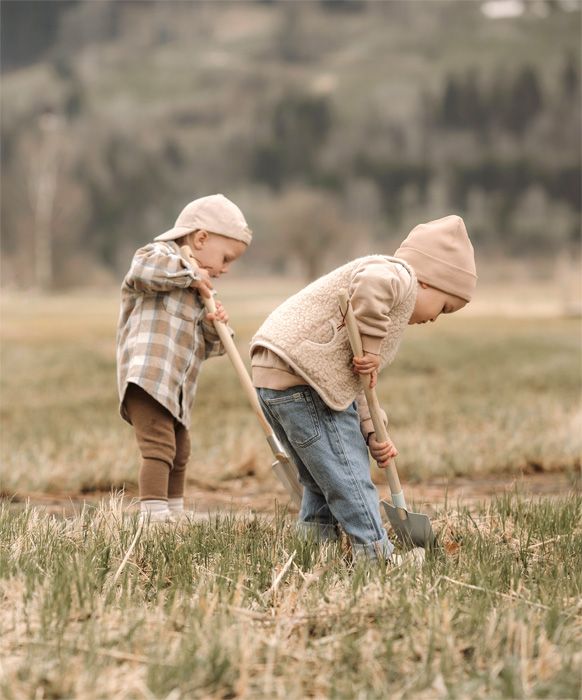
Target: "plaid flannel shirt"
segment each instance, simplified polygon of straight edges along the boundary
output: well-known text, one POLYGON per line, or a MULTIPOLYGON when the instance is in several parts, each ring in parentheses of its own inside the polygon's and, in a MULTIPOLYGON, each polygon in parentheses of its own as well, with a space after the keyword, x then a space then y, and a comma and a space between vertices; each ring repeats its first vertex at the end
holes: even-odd
POLYGON ((210 357, 224 354, 224 349, 211 322, 204 320, 206 310, 198 292, 189 285, 199 277, 196 268, 182 255, 178 245, 174 241, 150 243, 137 251, 121 287, 121 308, 117 334, 117 369, 121 416, 130 422, 122 404, 129 381, 139 385, 161 404, 189 430, 190 412, 196 390, 198 376, 202 361, 210 357))

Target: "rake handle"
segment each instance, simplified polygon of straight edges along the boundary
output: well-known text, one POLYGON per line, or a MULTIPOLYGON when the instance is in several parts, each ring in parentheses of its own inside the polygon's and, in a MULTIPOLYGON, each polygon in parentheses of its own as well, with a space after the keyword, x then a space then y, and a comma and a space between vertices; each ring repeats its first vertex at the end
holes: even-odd
MULTIPOLYGON (((351 348, 354 356, 362 357, 364 353, 358 325, 346 290, 338 294, 341 311, 344 318, 351 348)), ((377 440, 382 443, 388 440, 388 434, 382 418, 380 405, 374 388, 370 388, 368 375, 360 375, 360 381, 367 401, 377 440)), ((393 496, 398 496, 403 493, 394 459, 390 459, 386 472, 390 490, 393 496)))

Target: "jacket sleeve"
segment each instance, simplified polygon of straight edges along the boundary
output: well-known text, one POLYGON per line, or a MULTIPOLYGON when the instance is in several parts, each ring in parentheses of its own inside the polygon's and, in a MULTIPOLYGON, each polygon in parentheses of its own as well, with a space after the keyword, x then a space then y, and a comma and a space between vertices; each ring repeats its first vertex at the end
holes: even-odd
MULTIPOLYGON (((216 331, 212 322, 204 320, 201 324, 202 331, 205 342, 205 359, 212 357, 220 356, 224 355, 226 351, 216 331)), ((232 338, 234 338, 234 331, 230 326, 226 326, 232 338)))
MULTIPOLYGON (((374 432, 374 428, 370 413, 365 396, 364 392, 362 389, 356 397, 357 409, 360 419, 360 429, 366 443, 370 434, 374 432)), ((386 414, 382 408, 382 419, 387 429, 388 426, 388 419, 386 414)))
POLYGON ((124 286, 131 291, 138 293, 151 294, 171 291, 177 288, 186 288, 199 278, 197 270, 183 257, 170 246, 162 242, 148 244, 136 252, 124 281, 124 286))
POLYGON ((364 352, 379 354, 382 340, 386 335, 391 321, 389 315, 392 308, 400 304, 406 296, 409 290, 411 282, 411 276, 404 266, 379 257, 365 259, 356 269, 352 279, 349 292, 352 306, 362 338, 364 352))

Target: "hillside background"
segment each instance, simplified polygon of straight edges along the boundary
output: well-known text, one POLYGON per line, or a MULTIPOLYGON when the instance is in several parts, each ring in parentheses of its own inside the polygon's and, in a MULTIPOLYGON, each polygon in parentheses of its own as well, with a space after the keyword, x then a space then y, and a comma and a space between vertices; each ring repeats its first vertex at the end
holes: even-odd
POLYGON ((553 275, 580 254, 580 3, 572 0, 499 0, 319 1, 195 2, 55 1, 3 0, 1 7, 2 285, 6 288, 58 288, 119 284, 134 250, 171 225, 180 209, 194 197, 221 191, 241 205, 256 236, 239 269, 239 275, 286 274, 312 278, 349 257, 369 252, 391 253, 414 224, 453 212, 465 216, 484 274, 500 274, 512 262, 527 263, 536 274, 553 275))

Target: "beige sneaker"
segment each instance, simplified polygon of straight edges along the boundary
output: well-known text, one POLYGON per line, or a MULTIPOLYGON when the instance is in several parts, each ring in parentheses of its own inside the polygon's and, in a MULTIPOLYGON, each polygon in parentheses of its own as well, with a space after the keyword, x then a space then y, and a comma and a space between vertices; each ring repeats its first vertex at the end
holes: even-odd
POLYGON ((424 548, 416 547, 403 555, 397 554, 393 554, 389 562, 396 566, 408 566, 421 567, 425 560, 426 553, 424 548))

